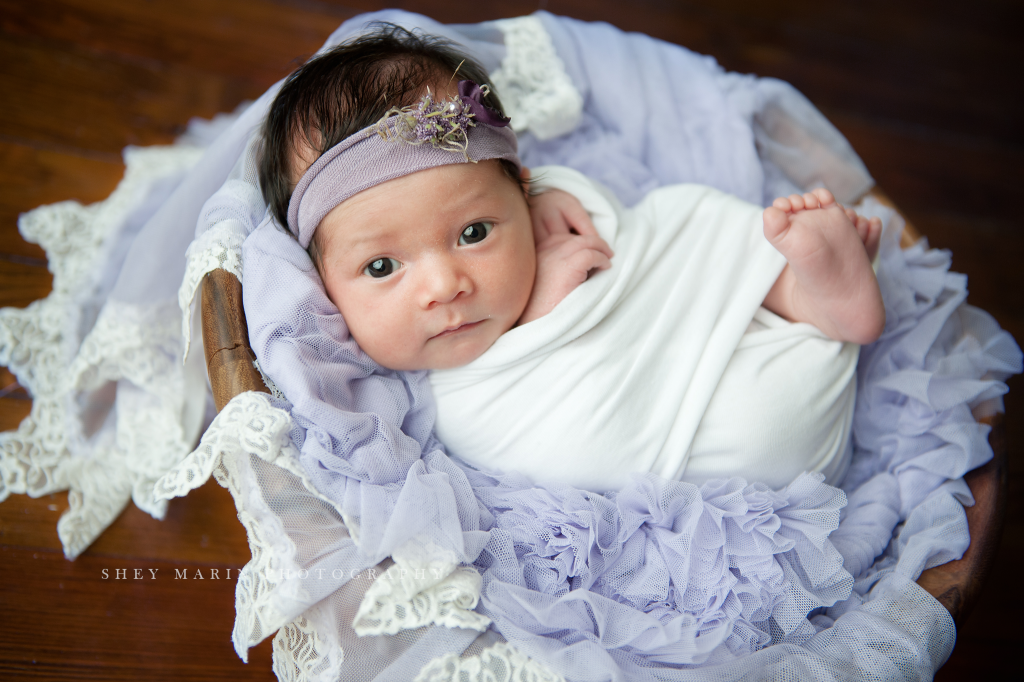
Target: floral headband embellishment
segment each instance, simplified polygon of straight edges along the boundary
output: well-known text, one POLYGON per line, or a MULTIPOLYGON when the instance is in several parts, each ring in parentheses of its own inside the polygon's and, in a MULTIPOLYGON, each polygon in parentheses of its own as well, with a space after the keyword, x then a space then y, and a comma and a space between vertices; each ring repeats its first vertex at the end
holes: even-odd
POLYGON ((488 90, 470 81, 458 83, 458 95, 436 101, 432 92, 411 106, 392 109, 380 120, 347 137, 326 151, 306 170, 293 191, 288 208, 287 227, 304 249, 308 246, 318 225, 333 208, 357 193, 393 179, 438 166, 495 159, 508 161, 521 170, 516 137, 506 118, 481 103, 488 90))
POLYGON ((429 91, 417 104, 389 110, 376 126, 376 133, 386 141, 396 141, 415 146, 429 143, 435 148, 463 155, 467 162, 477 162, 468 155, 468 129, 480 123, 496 127, 507 127, 510 119, 484 104, 482 100, 490 92, 487 85, 481 86, 470 80, 463 80, 458 83, 459 96, 435 101, 429 91))

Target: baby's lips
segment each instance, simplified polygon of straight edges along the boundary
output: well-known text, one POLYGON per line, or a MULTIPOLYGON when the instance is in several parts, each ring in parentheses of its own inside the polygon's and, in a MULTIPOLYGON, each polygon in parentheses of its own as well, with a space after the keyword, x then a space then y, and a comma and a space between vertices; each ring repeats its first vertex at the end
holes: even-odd
POLYGON ((456 325, 448 327, 430 338, 433 339, 439 338, 450 335, 455 332, 478 325, 482 320, 471 322, 462 322, 456 325))

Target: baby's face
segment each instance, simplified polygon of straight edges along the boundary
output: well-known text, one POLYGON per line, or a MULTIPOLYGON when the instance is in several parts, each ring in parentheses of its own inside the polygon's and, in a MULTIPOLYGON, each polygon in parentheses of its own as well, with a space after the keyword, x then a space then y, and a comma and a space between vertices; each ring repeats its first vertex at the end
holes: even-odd
POLYGON ((324 284, 330 298, 340 310, 356 343, 377 363, 396 370, 441 369, 466 365, 482 354, 519 319, 529 299, 535 278, 536 258, 529 209, 522 189, 507 177, 496 159, 477 163, 461 163, 428 169, 377 185, 346 200, 327 215, 318 227, 324 284))

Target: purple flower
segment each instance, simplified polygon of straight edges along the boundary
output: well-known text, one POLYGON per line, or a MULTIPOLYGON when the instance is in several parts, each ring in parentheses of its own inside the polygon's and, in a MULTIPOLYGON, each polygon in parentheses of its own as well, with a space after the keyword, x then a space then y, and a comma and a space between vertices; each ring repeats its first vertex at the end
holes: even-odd
POLYGON ((375 132, 387 141, 398 141, 414 146, 428 143, 436 148, 464 155, 467 162, 472 161, 468 154, 468 131, 479 122, 498 127, 508 126, 509 120, 483 104, 481 100, 490 91, 468 79, 458 83, 460 95, 449 99, 436 100, 429 92, 415 105, 390 109, 375 127, 375 132))
POLYGON ((506 127, 511 119, 502 115, 497 111, 485 105, 481 99, 489 92, 471 80, 463 80, 458 82, 458 91, 463 103, 467 106, 475 121, 497 127, 506 127))

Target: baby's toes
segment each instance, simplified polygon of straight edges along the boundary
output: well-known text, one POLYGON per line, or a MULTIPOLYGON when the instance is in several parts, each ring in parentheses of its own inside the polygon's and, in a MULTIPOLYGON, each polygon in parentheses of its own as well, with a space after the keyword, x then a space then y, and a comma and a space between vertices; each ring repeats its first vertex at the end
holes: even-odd
POLYGON ((828 190, 824 188, 817 188, 811 191, 816 198, 821 208, 827 208, 836 203, 833 194, 828 190))
POLYGON ((821 208, 818 197, 813 193, 808 192, 803 195, 804 204, 804 208, 807 210, 821 208))
POLYGON ((851 221, 856 228, 859 237, 862 243, 866 245, 869 237, 869 221, 862 216, 854 214, 851 221))
POLYGON ((805 206, 803 197, 798 194, 792 194, 787 198, 792 207, 792 211, 799 211, 804 210, 805 206))
POLYGON ((794 210, 788 198, 784 197, 780 197, 775 199, 773 203, 773 207, 777 208, 782 211, 787 212, 791 212, 794 210))
POLYGON ((790 225, 789 216, 787 212, 775 206, 765 208, 763 215, 764 229, 765 237, 773 244, 777 242, 787 231, 790 225))
POLYGON ((868 220, 868 235, 864 242, 870 260, 873 260, 877 254, 879 249, 882 230, 882 224, 879 218, 875 217, 868 220))

